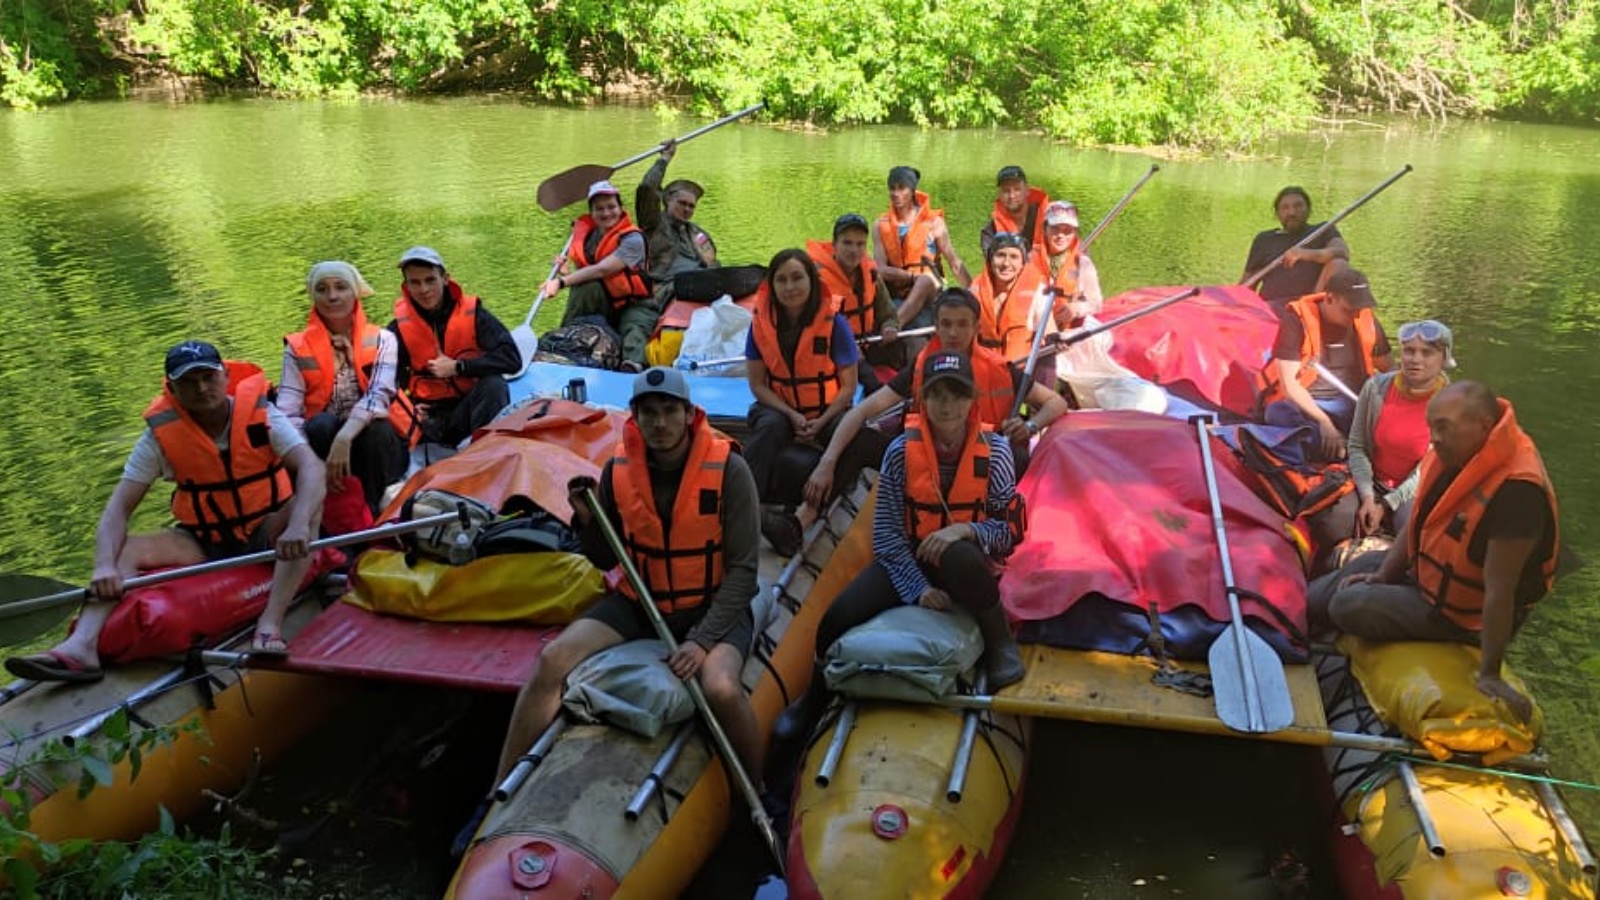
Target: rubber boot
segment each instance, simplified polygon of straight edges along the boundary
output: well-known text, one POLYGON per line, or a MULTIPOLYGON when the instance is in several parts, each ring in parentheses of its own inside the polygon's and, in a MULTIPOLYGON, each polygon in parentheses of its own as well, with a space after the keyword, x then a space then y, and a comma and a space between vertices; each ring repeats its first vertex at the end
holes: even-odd
POLYGON ((780 713, 773 726, 773 743, 785 743, 804 740, 825 709, 830 699, 830 694, 826 688, 822 661, 814 661, 808 688, 803 695, 780 713))
POLYGON ((991 693, 1022 680, 1025 675, 1025 669, 1019 648, 1011 632, 1003 608, 998 604, 974 615, 984 641, 985 649, 983 660, 987 673, 987 690, 991 693))

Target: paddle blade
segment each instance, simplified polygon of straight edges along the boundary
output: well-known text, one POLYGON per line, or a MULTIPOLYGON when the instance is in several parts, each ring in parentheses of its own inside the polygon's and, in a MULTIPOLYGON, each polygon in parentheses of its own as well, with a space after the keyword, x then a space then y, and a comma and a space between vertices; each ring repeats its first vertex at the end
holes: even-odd
POLYGON ((1267 642, 1247 627, 1231 623, 1209 648, 1209 664, 1217 716, 1227 726, 1237 731, 1252 733, 1271 733, 1288 727, 1294 721, 1294 710, 1282 661, 1267 642))
MULTIPOLYGON (((10 646, 30 641, 57 627, 81 600, 81 589, 60 603, 41 607, 13 617, 0 616, 0 646, 10 646)), ((76 590, 74 585, 44 577, 31 575, 0 574, 0 611, 7 605, 51 594, 60 594, 76 590)))
POLYGON ((523 324, 512 330, 511 336, 517 348, 522 364, 521 368, 509 378, 513 379, 520 376, 528 367, 538 350, 538 337, 529 324, 523 324))
POLYGON ((588 189, 594 182, 608 179, 613 173, 613 168, 602 165, 589 164, 575 167, 550 177, 541 183, 537 190, 537 202, 544 211, 555 212, 587 198, 588 189))

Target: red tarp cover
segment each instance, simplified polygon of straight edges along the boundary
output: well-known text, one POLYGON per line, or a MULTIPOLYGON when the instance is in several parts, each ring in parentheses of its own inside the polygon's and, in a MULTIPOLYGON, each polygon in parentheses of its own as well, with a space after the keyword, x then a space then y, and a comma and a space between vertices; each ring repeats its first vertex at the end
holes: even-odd
MULTIPOLYGON (((1112 358, 1138 375, 1191 400, 1248 417, 1257 393, 1257 377, 1270 351, 1277 329, 1278 317, 1255 292, 1242 286, 1202 286, 1200 295, 1116 328, 1112 358)), ((1182 291, 1183 287, 1151 287, 1128 291, 1106 300, 1100 319, 1107 322, 1182 291)))
POLYGON ((514 693, 526 683, 543 648, 560 632, 559 628, 495 624, 437 623, 380 615, 342 602, 333 604, 292 638, 292 653, 280 667, 298 672, 448 686, 514 693))
MULTIPOLYGON (((1028 503, 1028 534, 1010 560, 1001 586, 1003 601, 1012 619, 1024 622, 1023 637, 1051 645, 1130 652, 1147 633, 1146 610, 1152 601, 1160 607, 1164 632, 1175 654, 1199 658, 1230 618, 1195 426, 1184 421, 1134 411, 1074 412, 1050 428, 1035 449, 1030 466, 1019 486, 1028 503)), ((1304 656, 1297 637, 1305 631, 1305 582, 1297 552, 1284 534, 1284 522, 1247 487, 1228 446, 1214 439, 1212 446, 1236 585, 1270 599, 1278 615, 1247 597, 1240 606, 1257 631, 1289 659, 1304 656)))

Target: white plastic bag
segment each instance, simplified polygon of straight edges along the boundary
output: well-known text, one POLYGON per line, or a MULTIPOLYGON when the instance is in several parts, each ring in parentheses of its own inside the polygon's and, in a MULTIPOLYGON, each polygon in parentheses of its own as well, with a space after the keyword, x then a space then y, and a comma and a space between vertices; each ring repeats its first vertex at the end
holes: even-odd
POLYGON ((680 351, 675 364, 679 369, 694 369, 697 374, 744 378, 747 373, 743 360, 747 337, 753 317, 750 311, 734 303, 731 297, 725 295, 707 306, 694 311, 684 335, 680 351), (740 359, 737 363, 700 368, 692 364, 726 359, 740 359))

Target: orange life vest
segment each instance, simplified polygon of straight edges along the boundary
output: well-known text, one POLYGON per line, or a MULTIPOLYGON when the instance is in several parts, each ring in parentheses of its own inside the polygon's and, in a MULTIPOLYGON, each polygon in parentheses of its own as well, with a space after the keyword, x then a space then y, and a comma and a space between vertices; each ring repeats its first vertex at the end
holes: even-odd
POLYGON ((1080 274, 1081 270, 1080 239, 1075 235, 1072 239, 1064 260, 1061 266, 1053 272, 1049 271, 1050 259, 1048 252, 1042 249, 1036 249, 1034 258, 1056 289, 1058 297, 1068 300, 1076 299, 1080 293, 1080 274))
POLYGON ((412 400, 425 403, 456 399, 465 395, 476 383, 476 378, 453 376, 440 378, 429 375, 423 367, 430 361, 442 355, 457 359, 470 359, 481 355, 476 332, 476 314, 479 302, 476 296, 466 295, 453 279, 447 282, 447 290, 455 302, 445 326, 444 343, 442 349, 433 327, 413 304, 405 288, 394 304, 393 315, 410 362, 409 383, 406 392, 412 400))
MULTIPOLYGON (((967 351, 972 365, 975 383, 975 404, 979 420, 984 427, 994 428, 1010 416, 1015 397, 1011 366, 997 353, 974 342, 967 351)), ((923 391, 923 365, 930 354, 946 350, 936 335, 916 358, 913 369, 911 409, 916 410, 923 391)))
POLYGON ((1016 221, 997 198, 994 203, 991 221, 995 233, 1015 233, 1025 237, 1036 253, 1043 247, 1045 238, 1045 220, 1044 211, 1051 201, 1043 190, 1030 185, 1025 202, 1025 216, 1022 222, 1016 221))
MULTIPOLYGON (((1287 308, 1302 322, 1304 334, 1300 351, 1301 368, 1296 377, 1302 386, 1309 389, 1320 376, 1312 363, 1320 359, 1324 350, 1321 315, 1317 305, 1330 300, 1330 295, 1324 292, 1303 296, 1287 304, 1287 308)), ((1376 372, 1373 353, 1377 338, 1376 324, 1371 309, 1360 309, 1355 312, 1351 327, 1356 336, 1364 377, 1370 377, 1376 372)), ((1277 359, 1269 359, 1262 371, 1261 407, 1286 397, 1278 373, 1277 359)), ((1359 392, 1361 385, 1355 384, 1348 387, 1359 392)))
POLYGON ((832 357, 834 321, 831 304, 825 299, 812 322, 805 326, 796 345, 792 367, 781 352, 776 321, 778 310, 765 284, 758 293, 750 334, 762 357, 771 387, 789 406, 809 419, 817 418, 827 409, 839 392, 839 371, 832 357))
MULTIPOLYGON (((985 346, 998 351, 1010 362, 1024 361, 1031 351, 1036 323, 1032 314, 1038 292, 1048 286, 1043 272, 1037 265, 1024 265, 1021 272, 1004 298, 1000 298, 987 270, 970 287, 978 301, 981 310, 978 326, 978 340, 985 346)), ((1046 327, 1047 334, 1057 330, 1053 318, 1053 311, 1045 311, 1051 318, 1046 327)))
MULTIPOLYGON (((1481 631, 1485 594, 1482 561, 1474 562, 1467 551, 1497 490, 1508 480, 1526 481, 1539 486, 1550 506, 1552 528, 1556 528, 1558 505, 1537 447, 1518 425, 1511 404, 1503 398, 1498 401, 1502 414, 1482 447, 1460 471, 1422 521, 1411 521, 1407 559, 1422 595, 1445 616, 1464 628, 1481 631)), ((1417 498, 1428 497, 1443 474, 1443 465, 1431 447, 1422 460, 1417 498)), ((1549 555, 1538 562, 1545 592, 1553 585, 1559 548, 1559 528, 1551 542, 1549 555)))
MULTIPOLYGON (((616 225, 601 235, 593 251, 589 250, 589 240, 599 226, 590 214, 584 214, 575 222, 569 252, 574 265, 579 268, 595 264, 609 256, 617 250, 623 238, 630 234, 642 234, 625 211, 616 225)), ((619 309, 632 300, 649 299, 652 295, 641 266, 625 266, 601 280, 614 309, 619 309)))
POLYGON ((986 519, 990 458, 990 450, 985 431, 975 417, 970 420, 964 446, 948 493, 942 492, 938 459, 931 430, 924 427, 921 415, 911 415, 906 418, 904 453, 905 475, 905 505, 907 532, 914 545, 941 528, 952 524, 977 522, 986 519))
MULTIPOLYGON (((332 344, 332 337, 321 317, 312 310, 303 331, 286 335, 284 339, 304 384, 304 416, 308 419, 322 412, 331 400, 337 364, 332 344)), ((378 351, 382 330, 368 321, 359 300, 355 306, 352 334, 354 338, 352 364, 355 368, 358 385, 363 394, 368 390, 378 351)), ((414 418, 410 405, 397 400, 391 402, 388 412, 388 423, 403 437, 410 437, 414 418)))
MULTIPOLYGON (((711 599, 723 580, 724 568, 721 514, 725 471, 733 443, 713 433, 703 411, 697 408, 690 426, 690 446, 674 502, 671 523, 662 523, 657 508, 642 434, 631 417, 625 424, 612 461, 612 494, 621 520, 623 544, 660 610, 666 613, 695 608, 711 599)), ((639 600, 631 584, 625 580, 620 588, 625 595, 639 600)))
POLYGON ((942 275, 942 265, 936 255, 930 256, 927 251, 932 221, 943 218, 943 210, 931 209, 928 195, 921 191, 914 191, 916 211, 903 239, 900 235, 893 208, 878 217, 875 228, 878 246, 883 248, 887 265, 916 274, 927 273, 942 275))
POLYGON ((284 505, 292 495, 292 481, 270 444, 268 420, 268 383, 260 368, 249 362, 226 361, 232 410, 228 427, 228 451, 220 451, 211 435, 180 406, 168 385, 148 406, 143 416, 173 471, 176 485, 171 501, 172 515, 207 544, 243 547, 267 515, 284 505))
POLYGON ((839 301, 836 312, 844 316, 857 336, 876 335, 878 327, 874 305, 876 299, 877 263, 870 258, 863 259, 860 267, 863 289, 860 295, 856 294, 851 277, 846 274, 834 255, 833 242, 808 241, 806 247, 808 254, 818 267, 824 293, 836 297, 839 301))

